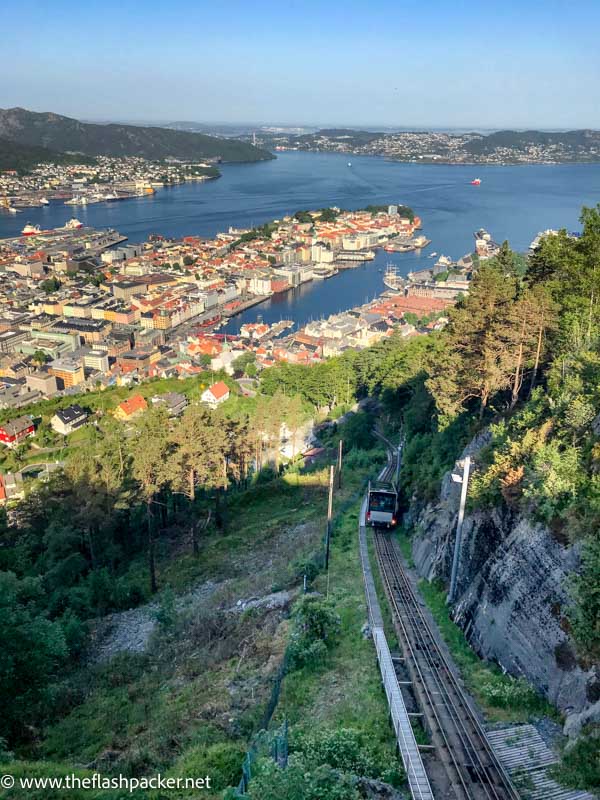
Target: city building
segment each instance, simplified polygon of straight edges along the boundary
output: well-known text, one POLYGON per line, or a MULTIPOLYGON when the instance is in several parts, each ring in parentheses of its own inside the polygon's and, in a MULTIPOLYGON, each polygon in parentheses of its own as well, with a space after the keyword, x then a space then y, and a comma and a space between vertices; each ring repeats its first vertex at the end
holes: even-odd
POLYGON ((78 360, 70 358, 61 358, 53 361, 49 367, 51 374, 55 376, 59 389, 66 389, 80 384, 84 382, 85 378, 83 366, 78 360))
POLYGON ((39 392, 46 397, 50 397, 58 392, 58 387, 56 377, 48 371, 39 370, 31 373, 25 377, 26 385, 29 390, 39 392))

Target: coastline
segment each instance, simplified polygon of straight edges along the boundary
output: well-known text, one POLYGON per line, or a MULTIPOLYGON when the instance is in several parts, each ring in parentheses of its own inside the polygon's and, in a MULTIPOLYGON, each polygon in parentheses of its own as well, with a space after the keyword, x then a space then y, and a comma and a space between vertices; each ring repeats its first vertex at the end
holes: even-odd
POLYGON ((397 164, 432 166, 477 167, 507 167, 522 166, 526 167, 535 166, 596 166, 600 165, 600 159, 596 160, 530 161, 515 160, 499 161, 454 161, 442 158, 430 159, 409 159, 395 158, 383 153, 365 153, 358 151, 335 151, 299 148, 284 148, 280 153, 302 153, 346 157, 351 156, 355 158, 371 158, 397 164))

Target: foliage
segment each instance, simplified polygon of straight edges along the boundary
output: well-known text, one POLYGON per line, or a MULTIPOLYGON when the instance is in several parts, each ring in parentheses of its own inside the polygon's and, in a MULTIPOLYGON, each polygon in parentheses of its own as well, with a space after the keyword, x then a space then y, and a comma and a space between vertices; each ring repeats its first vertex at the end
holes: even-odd
POLYGON ((271 760, 260 761, 258 774, 252 781, 248 795, 248 800, 360 800, 360 796, 351 777, 340 773, 328 766, 320 766, 313 769, 307 768, 303 761, 292 756, 287 767, 283 770, 271 760))
POLYGON ((2 631, 3 643, 0 655, 0 705, 3 711, 0 721, 0 737, 8 741, 24 733, 28 725, 34 722, 45 706, 51 699, 48 686, 49 680, 66 660, 68 652, 63 631, 59 623, 50 621, 44 606, 44 592, 40 579, 30 578, 19 579, 13 572, 0 572, 0 627, 2 631))
MULTIPOLYGON (((231 363, 235 373, 241 375, 250 375, 248 369, 256 366, 256 355, 253 351, 249 351, 242 354, 231 363)), ((254 374, 256 374, 256 370, 254 370, 254 374)))
POLYGON ((64 153, 41 146, 32 146, 0 136, 0 171, 15 170, 22 174, 28 173, 36 166, 41 163, 66 164, 86 164, 91 165, 95 163, 94 159, 77 154, 64 153))
POLYGON ((46 279, 40 283, 40 288, 44 291, 49 294, 56 291, 60 288, 61 284, 59 280, 55 276, 50 278, 46 279))
POLYGON ((339 634, 340 620, 331 603, 316 596, 306 595, 297 604, 292 615, 293 629, 288 650, 291 668, 312 667, 321 666, 329 648, 333 646, 339 634))
POLYGON ((584 652, 594 659, 600 659, 600 535, 597 528, 586 539, 583 545, 581 555, 581 571, 573 580, 576 605, 571 614, 573 632, 584 652))
POLYGON ((301 756, 302 760, 311 767, 327 765, 334 769, 360 776, 382 779, 398 786, 402 776, 398 772, 394 775, 372 744, 365 740, 364 734, 355 729, 342 727, 337 729, 318 729, 298 737, 298 740, 293 742, 293 751, 301 756))
POLYGON ((565 786, 580 790, 586 790, 597 794, 600 789, 600 728, 596 725, 585 728, 575 742, 564 750, 560 763, 551 769, 552 776, 560 783, 565 786))

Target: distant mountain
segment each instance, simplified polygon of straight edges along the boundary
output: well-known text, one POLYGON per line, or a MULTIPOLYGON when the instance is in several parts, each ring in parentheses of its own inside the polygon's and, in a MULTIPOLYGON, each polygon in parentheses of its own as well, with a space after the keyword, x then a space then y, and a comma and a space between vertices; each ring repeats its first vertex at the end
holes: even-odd
POLYGON ((48 148, 52 150, 82 153, 91 156, 101 155, 114 156, 139 156, 153 160, 168 158, 191 159, 216 158, 226 162, 249 162, 273 158, 272 154, 248 143, 233 139, 223 139, 198 133, 146 126, 83 123, 75 119, 48 112, 38 113, 19 108, 0 110, 0 137, 26 145, 48 148))
POLYGON ((57 152, 44 147, 26 145, 0 137, 0 171, 9 170, 16 170, 20 172, 26 172, 32 169, 37 163, 82 163, 93 163, 94 158, 57 152))

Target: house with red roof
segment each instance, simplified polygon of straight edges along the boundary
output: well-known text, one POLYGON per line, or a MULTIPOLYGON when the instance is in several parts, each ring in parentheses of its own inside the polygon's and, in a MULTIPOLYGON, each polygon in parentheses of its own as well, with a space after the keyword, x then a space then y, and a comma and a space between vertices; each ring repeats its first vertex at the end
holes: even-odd
POLYGON ((140 395, 133 395, 133 396, 121 402, 114 411, 114 417, 123 421, 127 421, 144 412, 148 407, 146 400, 140 395))
POLYGON ((230 389, 223 381, 219 381, 208 388, 204 391, 201 397, 202 402, 207 404, 214 408, 227 400, 230 395, 230 389))

